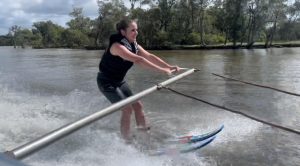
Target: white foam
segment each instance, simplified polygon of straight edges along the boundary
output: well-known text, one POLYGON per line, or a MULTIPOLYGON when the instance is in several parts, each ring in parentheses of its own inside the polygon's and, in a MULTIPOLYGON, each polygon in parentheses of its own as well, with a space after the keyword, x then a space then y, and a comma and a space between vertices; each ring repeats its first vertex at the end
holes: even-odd
MULTIPOLYGON (((125 144, 119 137, 119 114, 114 114, 105 118, 91 126, 83 129, 53 144, 25 159, 24 162, 33 166, 87 166, 101 165, 106 166, 115 166, 120 165, 127 166, 131 165, 146 166, 160 165, 169 166, 190 165, 188 166, 205 165, 213 165, 214 162, 209 158, 200 156, 196 153, 185 154, 177 156, 169 156, 151 157, 141 152, 133 146, 125 144)), ((13 86, 9 86, 0 82, 1 91, 0 102, 1 119, 0 122, 0 146, 2 151, 6 150, 10 150, 45 134, 61 126, 97 111, 109 105, 106 99, 102 96, 93 96, 93 94, 76 89, 65 95, 57 95, 47 96, 14 90, 13 86)), ((221 122, 225 122, 225 129, 220 138, 225 141, 239 132, 240 138, 243 138, 243 133, 247 135, 251 130, 239 130, 241 125, 246 127, 247 120, 241 119, 237 116, 232 116, 216 117, 213 112, 211 116, 221 122), (225 117, 234 117, 228 119, 225 117)), ((165 115, 161 113, 152 115, 154 120, 166 120, 164 126, 164 130, 172 132, 178 129, 173 123, 175 121, 183 124, 187 122, 184 116, 179 118, 176 114, 171 115, 167 111, 165 115), (163 116, 162 118, 154 119, 159 116, 163 116)), ((195 129, 191 132, 208 131, 204 129, 212 129, 221 123, 211 122, 206 125, 212 128, 189 126, 195 129)))
MULTIPOLYGON (((87 93, 76 89, 65 96, 44 96, 36 94, 30 94, 23 92, 16 92, 12 89, 7 88, 3 88, 1 92, 5 94, 0 96, 0 108, 2 120, 0 122, 0 146, 2 151, 11 150, 38 137, 43 135, 52 130, 57 128, 78 118, 105 107, 110 104, 103 98, 98 98, 91 96, 87 93)), ((105 166, 130 165, 148 166, 157 165, 182 165, 184 162, 174 162, 174 158, 170 156, 158 157, 151 157, 141 152, 133 146, 124 143, 119 136, 119 116, 117 113, 116 116, 111 116, 92 126, 81 130, 53 144, 23 160, 27 164, 34 166, 50 166, 54 165, 59 166, 86 166, 101 165, 105 166), (102 128, 109 125, 108 130, 102 128)), ((192 165, 193 162, 188 162, 192 165)))
POLYGON ((203 126, 199 126, 197 123, 198 126, 192 126, 191 129, 188 134, 194 135, 208 132, 214 130, 222 125, 224 125, 224 129, 218 134, 216 139, 215 140, 211 145, 216 146, 225 146, 227 142, 232 141, 245 141, 245 139, 248 139, 254 135, 260 132, 261 127, 262 128, 263 124, 254 121, 248 118, 233 113, 227 112, 223 110, 217 110, 213 109, 215 110, 208 110, 206 111, 202 110, 203 120, 201 124, 203 124, 203 126), (211 117, 212 118, 207 118, 207 117, 211 117))
POLYGON ((205 165, 205 158, 199 157, 192 153, 178 156, 165 156, 151 157, 142 152, 141 152, 131 145, 125 144, 116 134, 100 130, 95 131, 88 130, 80 132, 76 137, 66 139, 65 141, 72 142, 77 142, 74 140, 81 140, 80 142, 81 146, 74 150, 73 148, 68 150, 68 146, 62 142, 39 154, 29 159, 24 160, 28 163, 33 166, 48 166, 52 165, 61 166, 70 165, 75 166, 96 166, 100 165, 105 166, 120 166, 118 165, 127 166, 137 165, 140 166, 149 166, 158 165, 173 166, 190 165, 192 166, 205 165), (45 154, 53 153, 50 158, 45 159, 45 154), (54 155, 58 153, 57 148, 53 147, 56 146, 62 148, 59 152, 60 155, 54 155))

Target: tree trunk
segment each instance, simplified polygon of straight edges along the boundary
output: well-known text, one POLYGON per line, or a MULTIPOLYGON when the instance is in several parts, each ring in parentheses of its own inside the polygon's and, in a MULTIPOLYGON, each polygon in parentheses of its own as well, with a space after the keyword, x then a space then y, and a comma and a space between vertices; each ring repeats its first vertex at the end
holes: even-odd
POLYGON ((94 43, 95 47, 98 47, 98 43, 97 40, 98 42, 99 32, 97 32, 94 38, 94 43))
POLYGON ((203 27, 204 23, 204 11, 205 10, 201 9, 200 14, 200 44, 202 45, 206 45, 204 41, 204 25, 203 27))
POLYGON ((16 41, 14 36, 13 39, 14 48, 16 48, 16 41))
POLYGON ((272 27, 272 31, 270 39, 270 47, 272 45, 274 34, 276 33, 277 25, 277 21, 278 15, 276 15, 276 17, 273 28, 272 27))
POLYGON ((228 30, 226 30, 225 33, 225 38, 224 45, 227 45, 228 35, 228 30))
POLYGON ((254 43, 255 28, 255 22, 254 18, 255 20, 254 16, 252 16, 251 21, 250 27, 249 30, 248 37, 247 48, 252 48, 252 47, 254 43))
POLYGON ((266 34, 267 33, 265 44, 264 48, 265 46, 265 48, 269 48, 269 42, 270 38, 270 34, 267 30, 266 34))

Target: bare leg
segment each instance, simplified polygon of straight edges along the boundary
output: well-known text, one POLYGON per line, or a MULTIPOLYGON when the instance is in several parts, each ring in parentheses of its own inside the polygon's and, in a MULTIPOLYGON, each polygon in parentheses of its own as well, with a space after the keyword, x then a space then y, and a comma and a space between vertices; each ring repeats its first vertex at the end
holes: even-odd
POLYGON ((132 110, 131 106, 125 106, 127 107, 123 108, 122 112, 121 121, 121 133, 122 137, 126 140, 129 140, 130 130, 130 123, 132 110))
POLYGON ((134 110, 135 115, 136 123, 138 127, 142 127, 142 128, 146 129, 147 126, 146 125, 145 116, 143 110, 143 106, 141 102, 139 101, 133 104, 132 105, 132 106, 134 110))

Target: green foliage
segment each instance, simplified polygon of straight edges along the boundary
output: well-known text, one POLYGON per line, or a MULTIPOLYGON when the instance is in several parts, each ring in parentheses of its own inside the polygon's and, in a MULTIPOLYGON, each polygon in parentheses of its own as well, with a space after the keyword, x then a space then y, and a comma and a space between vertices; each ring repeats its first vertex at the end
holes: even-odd
POLYGON ((89 40, 88 38, 84 33, 79 30, 67 29, 62 34, 62 42, 63 42, 65 47, 74 48, 80 48, 89 44, 89 40))
POLYGON ((6 37, 10 38, 11 41, 13 46, 15 47, 20 46, 24 48, 26 46, 30 46, 32 45, 33 37, 34 36, 32 32, 28 29, 23 29, 20 27, 16 25, 15 25, 10 28, 10 30, 9 35, 6 37))
POLYGON ((13 45, 13 40, 11 36, 7 35, 5 36, 0 36, 0 46, 9 46, 13 45))
POLYGON ((159 19, 161 22, 160 30, 168 31, 168 27, 172 19, 172 8, 174 4, 175 6, 176 0, 158 0, 158 7, 160 10, 160 19, 159 19))
POLYGON ((278 26, 280 27, 278 31, 277 30, 277 34, 276 39, 282 41, 286 41, 299 40, 300 38, 300 30, 299 32, 300 26, 300 22, 293 23, 291 22, 286 22, 282 23, 278 26))
POLYGON ((33 34, 31 43, 33 48, 43 48, 44 47, 43 44, 43 39, 40 33, 36 33, 34 34, 33 34))
POLYGON ((243 31, 245 24, 245 17, 244 12, 246 9, 247 5, 246 0, 227 0, 225 3, 225 22, 226 20, 225 28, 228 36, 232 41, 234 45, 240 40, 244 34, 243 35, 243 31))
POLYGON ((159 31, 154 38, 152 45, 152 47, 158 48, 163 47, 168 47, 172 44, 168 41, 168 36, 169 36, 168 32, 163 31, 159 31))
POLYGON ((10 28, 8 36, 0 36, 0 45, 12 45, 24 47, 28 45, 41 48, 46 47, 59 47, 82 48, 86 46, 103 47, 107 46, 109 37, 112 33, 116 33, 115 24, 125 16, 129 16, 138 19, 138 27, 139 29, 138 42, 145 47, 152 48, 170 48, 173 44, 178 45, 182 44, 197 45, 217 44, 229 42, 235 45, 246 42, 250 46, 259 41, 267 44, 271 44, 273 39, 281 41, 300 40, 300 3, 298 0, 287 6, 287 0, 274 0, 270 1, 252 0, 179 0, 153 0, 129 1, 135 4, 132 9, 128 9, 121 0, 97 0, 99 16, 93 20, 83 15, 83 8, 74 8, 70 15, 73 18, 67 22, 68 28, 62 27, 50 21, 33 22, 33 30, 23 29, 19 26, 15 25, 10 28), (136 8, 138 2, 141 5, 149 4, 147 8, 136 8))
POLYGON ((35 34, 39 33, 42 37, 42 41, 43 47, 59 47, 62 45, 61 40, 61 34, 64 30, 64 28, 58 25, 53 23, 50 21, 45 22, 41 21, 43 22, 37 22, 33 24, 34 30, 33 28, 33 33, 35 34))
POLYGON ((210 44, 220 44, 225 42, 225 37, 221 35, 215 34, 209 34, 205 35, 205 43, 209 45, 210 44))
POLYGON ((74 17, 66 24, 71 28, 69 29, 78 30, 87 35, 88 34, 91 32, 92 26, 92 22, 89 17, 84 17, 83 13, 83 8, 73 8, 73 12, 70 13, 70 16, 74 17))
POLYGON ((139 42, 145 46, 146 47, 152 47, 157 46, 157 44, 161 43, 161 41, 157 41, 161 38, 156 36, 161 36, 160 31, 160 23, 159 19, 160 15, 160 10, 157 8, 150 9, 146 11, 140 8, 139 8, 132 10, 132 11, 130 16, 133 18, 138 18, 139 33, 138 38, 139 42))
POLYGON ((94 25, 92 29, 92 33, 94 37, 94 42, 96 46, 100 45, 101 46, 106 46, 108 42, 108 39, 111 34, 116 32, 115 28, 115 24, 124 16, 126 15, 127 11, 127 9, 123 3, 123 1, 113 1, 111 2, 98 0, 99 14, 98 18, 94 21, 94 25))
POLYGON ((200 34, 195 32, 191 32, 193 33, 188 34, 185 41, 187 41, 185 43, 189 45, 193 45, 201 43, 200 42, 200 34))
POLYGON ((32 32, 30 30, 26 29, 22 30, 19 30, 16 34, 16 41, 17 45, 24 47, 27 46, 32 45, 31 43, 33 36, 32 32))

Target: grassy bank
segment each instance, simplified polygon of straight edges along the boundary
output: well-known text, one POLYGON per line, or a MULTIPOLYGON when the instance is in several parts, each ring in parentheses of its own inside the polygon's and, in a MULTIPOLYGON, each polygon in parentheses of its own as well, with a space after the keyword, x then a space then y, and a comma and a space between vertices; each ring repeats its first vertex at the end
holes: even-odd
MULTIPOLYGON (((265 43, 259 42, 257 42, 249 48, 246 44, 240 45, 236 45, 235 47, 232 43, 225 45, 188 45, 178 45, 172 46, 168 49, 265 49, 265 43)), ((269 47, 267 48, 275 48, 292 47, 300 47, 300 41, 293 41, 289 42, 275 42, 269 47)))
MULTIPOLYGON (((250 48, 245 44, 241 45, 237 45, 235 46, 231 43, 229 43, 225 45, 221 44, 215 45, 175 45, 165 46, 145 47, 145 48, 149 50, 187 50, 200 49, 198 50, 205 49, 264 49, 266 48, 264 43, 262 42, 257 42, 250 48)), ((300 47, 300 41, 296 41, 284 42, 276 41, 278 42, 274 42, 270 47, 267 48, 274 48, 293 47, 300 47)), ((106 48, 104 47, 99 47, 89 46, 85 46, 84 49, 89 50, 103 50, 106 48)), ((36 49, 42 49, 44 48, 40 48, 34 47, 36 49)), ((65 47, 59 47, 62 48, 67 48, 65 47)))

